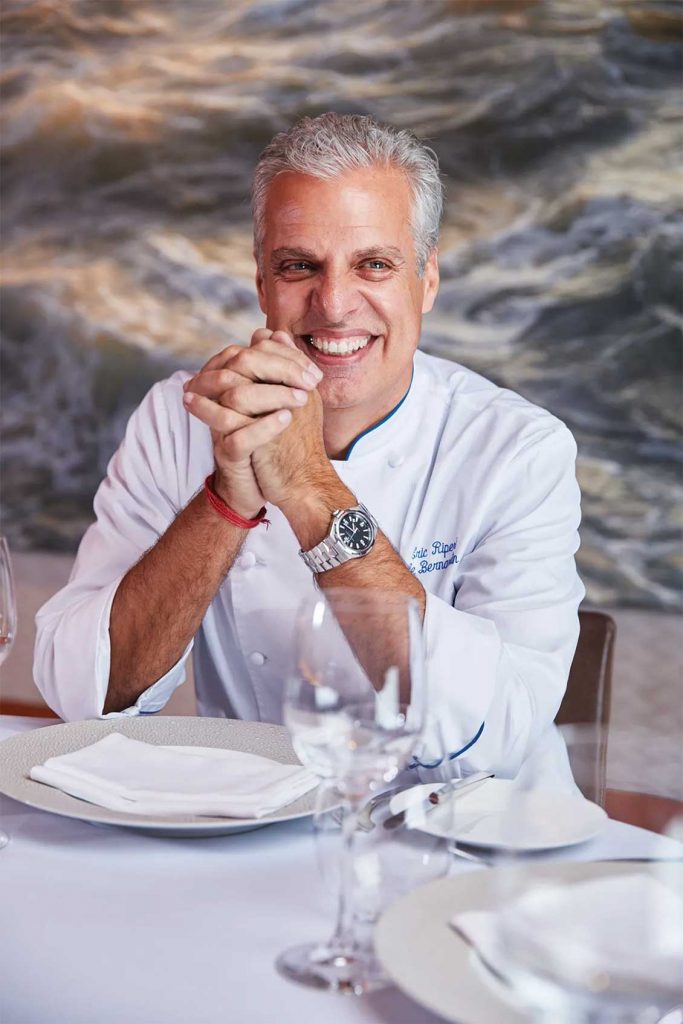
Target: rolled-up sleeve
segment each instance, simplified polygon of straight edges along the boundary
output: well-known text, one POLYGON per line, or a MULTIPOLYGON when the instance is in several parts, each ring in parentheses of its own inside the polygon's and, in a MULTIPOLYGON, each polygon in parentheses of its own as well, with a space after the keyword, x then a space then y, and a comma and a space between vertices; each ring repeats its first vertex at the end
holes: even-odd
MULTIPOLYGON (((108 686, 111 656, 109 630, 111 607, 119 584, 131 567, 155 544, 182 508, 175 466, 185 444, 182 425, 173 411, 180 403, 174 393, 180 390, 184 374, 179 374, 154 386, 130 419, 123 442, 109 464, 106 477, 96 493, 94 504, 96 521, 84 534, 68 584, 42 607, 36 617, 37 630, 34 657, 34 679, 47 704, 66 721, 101 717, 108 686)), ((140 695, 134 706, 113 714, 132 715, 160 710, 185 677, 185 662, 193 644, 189 645, 175 666, 140 695)))
POLYGON ((580 495, 575 475, 576 444, 568 430, 558 423, 556 428, 525 440, 499 474, 479 539, 461 561, 458 587, 452 604, 433 594, 427 596, 425 620, 426 652, 432 703, 431 726, 414 767, 424 776, 429 770, 449 777, 484 768, 513 778, 536 743, 553 722, 563 696, 578 636, 578 606, 585 592, 573 559, 579 544, 580 495))

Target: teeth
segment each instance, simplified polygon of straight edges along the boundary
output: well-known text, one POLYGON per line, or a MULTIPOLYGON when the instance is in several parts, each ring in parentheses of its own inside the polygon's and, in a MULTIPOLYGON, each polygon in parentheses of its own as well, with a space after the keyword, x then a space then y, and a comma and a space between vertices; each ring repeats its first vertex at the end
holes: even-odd
POLYGON ((323 339, 319 339, 311 335, 304 335, 305 340, 319 350, 326 354, 331 354, 346 355, 351 354, 367 346, 373 335, 368 335, 355 338, 340 339, 339 341, 323 339))

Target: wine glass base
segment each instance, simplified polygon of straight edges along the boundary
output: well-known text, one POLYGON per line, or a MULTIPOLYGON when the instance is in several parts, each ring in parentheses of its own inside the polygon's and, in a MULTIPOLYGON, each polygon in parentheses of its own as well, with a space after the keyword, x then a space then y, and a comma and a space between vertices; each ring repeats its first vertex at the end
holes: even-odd
POLYGON ((391 983, 372 953, 359 949, 349 953, 329 948, 316 943, 308 943, 288 949, 277 958, 276 967, 279 973, 288 979, 302 985, 320 990, 325 990, 352 995, 360 995, 386 987, 391 983))

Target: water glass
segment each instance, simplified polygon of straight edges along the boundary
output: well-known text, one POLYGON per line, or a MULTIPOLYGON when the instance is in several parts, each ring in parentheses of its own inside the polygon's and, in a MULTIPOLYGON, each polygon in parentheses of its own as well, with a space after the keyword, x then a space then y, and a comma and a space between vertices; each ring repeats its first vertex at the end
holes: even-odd
MULTIPOLYGON (((654 1024, 672 1020, 683 1002, 683 863, 665 860, 648 862, 608 861, 564 862, 562 851, 509 849, 496 851, 496 870, 492 873, 497 911, 490 953, 492 964, 532 1012, 534 1020, 548 1024, 654 1024)), ((603 726, 567 726, 560 730, 578 789, 590 795, 601 791, 606 749, 626 746, 624 730, 606 734, 603 726)), ((514 817, 520 846, 524 845, 524 815, 514 817)), ((537 780, 530 780, 520 791, 539 785, 537 780)), ((630 735, 630 748, 636 750, 635 736, 630 735)))
POLYGON ((417 601, 406 595, 387 591, 337 588, 314 594, 300 608, 295 629, 295 664, 285 689, 283 716, 299 759, 329 786, 335 785, 342 803, 337 921, 334 933, 327 943, 311 943, 286 951, 277 959, 277 969, 289 979, 314 987, 359 994, 387 983, 372 951, 357 930, 356 903, 359 861, 356 857, 358 815, 369 794, 393 781, 408 762, 423 730, 427 701, 421 615, 417 601))

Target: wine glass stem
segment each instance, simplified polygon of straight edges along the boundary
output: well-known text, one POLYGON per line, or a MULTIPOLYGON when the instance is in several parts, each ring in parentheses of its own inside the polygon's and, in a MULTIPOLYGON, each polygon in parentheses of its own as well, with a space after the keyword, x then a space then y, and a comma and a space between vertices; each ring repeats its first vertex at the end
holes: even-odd
POLYGON ((347 797, 344 804, 344 813, 342 825, 342 848, 340 862, 340 878, 336 925, 329 944, 332 949, 338 950, 340 954, 353 952, 357 946, 353 921, 353 890, 355 837, 358 815, 363 802, 361 798, 353 798, 347 797))

